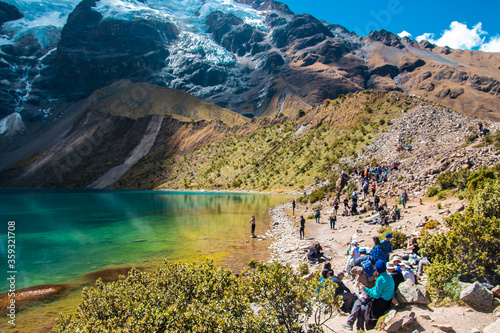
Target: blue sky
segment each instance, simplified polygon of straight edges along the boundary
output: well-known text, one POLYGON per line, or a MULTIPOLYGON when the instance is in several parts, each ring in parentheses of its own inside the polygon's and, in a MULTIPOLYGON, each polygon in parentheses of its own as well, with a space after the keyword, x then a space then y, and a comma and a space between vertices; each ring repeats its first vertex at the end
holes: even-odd
POLYGON ((287 4, 294 13, 307 13, 331 23, 339 24, 360 35, 365 36, 372 30, 379 30, 384 29, 397 34, 404 32, 411 34, 410 38, 419 40, 425 39, 441 46, 447 45, 453 48, 480 50, 491 52, 500 52, 500 1, 496 0, 479 1, 449 0, 366 0, 347 1, 325 0, 277 0, 287 4))

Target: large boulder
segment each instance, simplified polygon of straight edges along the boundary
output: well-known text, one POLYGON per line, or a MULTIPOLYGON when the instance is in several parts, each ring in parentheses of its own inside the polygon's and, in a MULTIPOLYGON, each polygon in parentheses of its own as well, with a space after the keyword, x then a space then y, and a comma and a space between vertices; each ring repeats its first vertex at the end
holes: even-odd
POLYGON ((405 282, 400 284, 397 291, 395 296, 398 302, 402 304, 417 304, 428 305, 430 302, 430 298, 424 286, 422 285, 417 285, 413 284, 410 280, 406 280, 405 282))
POLYGON ((472 306, 481 307, 491 307, 494 297, 492 292, 485 287, 479 282, 476 282, 468 286, 463 289, 460 294, 460 299, 465 302, 472 306))

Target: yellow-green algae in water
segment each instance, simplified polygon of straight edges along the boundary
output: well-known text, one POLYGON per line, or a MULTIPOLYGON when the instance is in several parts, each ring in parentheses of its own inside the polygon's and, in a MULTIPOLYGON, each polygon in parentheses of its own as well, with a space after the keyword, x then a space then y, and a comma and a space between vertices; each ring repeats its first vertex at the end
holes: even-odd
MULTIPOLYGON (((91 285, 86 273, 116 267, 140 267, 145 270, 153 270, 165 260, 180 261, 200 261, 210 257, 224 266, 238 270, 251 258, 265 260, 268 256, 267 248, 271 240, 250 239, 250 216, 256 215, 257 222, 256 233, 262 235, 268 230, 270 221, 268 211, 272 207, 290 200, 290 196, 257 194, 136 191, 51 190, 0 189, 0 214, 5 221, 16 221, 16 263, 18 271, 16 289, 43 284, 63 283, 68 285, 68 291, 58 298, 37 303, 19 310, 16 315, 16 328, 4 322, 0 324, 0 331, 38 332, 50 331, 55 319, 60 312, 74 311, 79 303, 81 291, 84 285, 91 285)), ((7 284, 2 280, 1 292, 8 290, 7 284)), ((2 258, 2 265, 6 265, 6 258, 2 258)))

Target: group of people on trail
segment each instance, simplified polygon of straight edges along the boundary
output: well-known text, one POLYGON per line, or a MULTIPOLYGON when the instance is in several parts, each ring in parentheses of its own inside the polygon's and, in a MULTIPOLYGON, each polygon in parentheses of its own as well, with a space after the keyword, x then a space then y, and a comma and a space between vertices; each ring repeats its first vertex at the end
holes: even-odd
POLYGON ((356 277, 356 285, 362 287, 359 289, 360 293, 351 310, 350 315, 346 323, 341 326, 351 330, 356 322, 356 330, 365 330, 365 324, 367 329, 373 328, 374 322, 390 308, 392 299, 399 285, 404 279, 403 274, 394 263, 389 261, 389 257, 392 250, 392 246, 391 241, 393 237, 392 233, 387 233, 382 243, 377 236, 373 237, 374 246, 368 255, 366 249, 357 249, 358 244, 355 240, 351 242, 351 255, 346 266, 346 270, 347 274, 356 277))

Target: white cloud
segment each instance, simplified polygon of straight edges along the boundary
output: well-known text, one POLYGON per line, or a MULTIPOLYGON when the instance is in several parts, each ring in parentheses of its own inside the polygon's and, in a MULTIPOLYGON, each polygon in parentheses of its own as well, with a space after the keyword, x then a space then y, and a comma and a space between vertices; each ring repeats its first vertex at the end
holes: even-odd
POLYGON ((500 52, 500 36, 496 36, 491 38, 490 38, 489 42, 482 45, 481 44, 480 50, 486 52, 500 52))
POLYGON ((430 33, 426 33, 416 38, 417 41, 426 40, 439 46, 447 46, 456 49, 463 49, 470 50, 478 47, 484 44, 485 38, 480 36, 487 34, 486 32, 481 30, 482 24, 481 22, 477 23, 472 29, 469 29, 466 24, 454 21, 450 25, 450 29, 443 31, 440 38, 436 40, 434 38, 434 34, 430 33))
POLYGON ((433 41, 434 35, 433 33, 423 33, 425 34, 416 37, 416 41, 419 42, 423 41, 421 40, 433 41))
POLYGON ((412 35, 408 32, 405 30, 401 32, 397 35, 401 38, 407 37, 411 37, 412 35))

